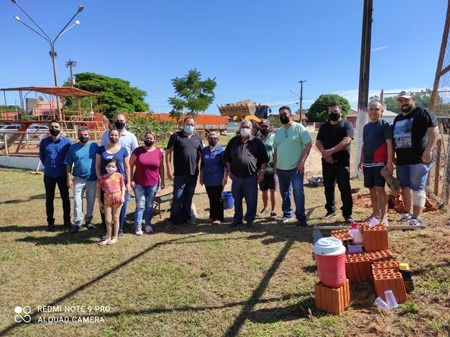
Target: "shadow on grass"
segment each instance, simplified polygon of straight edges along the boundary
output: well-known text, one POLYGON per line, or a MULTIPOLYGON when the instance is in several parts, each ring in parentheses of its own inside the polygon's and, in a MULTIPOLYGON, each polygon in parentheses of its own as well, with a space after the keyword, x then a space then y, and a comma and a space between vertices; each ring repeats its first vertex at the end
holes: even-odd
POLYGON ((0 202, 0 206, 2 204, 16 204, 28 202, 37 199, 45 199, 46 195, 44 194, 37 194, 39 195, 34 195, 26 199, 19 199, 7 200, 0 202))
MULTIPOLYGON (((255 305, 269 301, 270 300, 260 300, 271 280, 278 269, 296 240, 292 238, 288 239, 268 270, 267 270, 259 284, 247 301, 225 304, 221 306, 213 307, 203 307, 199 308, 193 307, 185 307, 165 309, 153 309, 146 312, 150 313, 165 310, 172 312, 192 310, 203 310, 220 309, 228 307, 243 306, 239 314, 226 332, 226 336, 237 336, 240 330, 247 319, 251 318, 255 320, 264 320, 268 321, 267 317, 268 313, 264 311, 260 312, 252 312, 255 305)), ((45 306, 54 306, 72 297, 110 275, 136 260, 142 257, 147 253, 161 246, 175 244, 184 244, 188 243, 199 242, 198 237, 208 234, 193 233, 184 237, 157 243, 127 259, 104 273, 81 285, 73 290, 49 303, 45 306)), ((42 244, 59 244, 64 243, 56 237, 51 238, 26 238, 21 240, 26 241, 38 241, 42 244)), ((14 323, 0 330, 0 335, 6 335, 12 330, 20 326, 20 323, 14 323)), ((296 305, 295 308, 288 307, 276 310, 283 312, 293 312, 299 309, 296 305)), ((39 313, 36 311, 31 314, 31 318, 35 321, 39 313)), ((118 316, 123 314, 123 312, 111 313, 112 316, 118 316)), ((289 317, 298 317, 298 310, 297 314, 293 314, 289 317)), ((146 311, 138 311, 137 314, 141 314, 146 311)), ((301 294, 302 298, 310 293, 306 294, 301 294)), ((304 306, 300 301, 300 308, 304 306)), ((313 304, 307 304, 309 308, 313 304)), ((62 233, 61 235, 71 235, 62 233)), ((301 315, 306 315, 303 311, 301 315)), ((237 238, 228 238, 234 240, 237 238)))

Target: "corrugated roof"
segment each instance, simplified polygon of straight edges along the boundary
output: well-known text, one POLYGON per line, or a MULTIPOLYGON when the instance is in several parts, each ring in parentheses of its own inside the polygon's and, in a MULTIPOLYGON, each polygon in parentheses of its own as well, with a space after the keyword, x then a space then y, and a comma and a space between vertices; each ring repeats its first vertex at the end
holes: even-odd
POLYGON ((33 91, 41 93, 48 94, 61 97, 76 97, 95 96, 99 96, 99 94, 87 91, 73 87, 66 86, 62 87, 48 87, 32 86, 30 87, 3 88, 0 89, 2 91, 33 91))

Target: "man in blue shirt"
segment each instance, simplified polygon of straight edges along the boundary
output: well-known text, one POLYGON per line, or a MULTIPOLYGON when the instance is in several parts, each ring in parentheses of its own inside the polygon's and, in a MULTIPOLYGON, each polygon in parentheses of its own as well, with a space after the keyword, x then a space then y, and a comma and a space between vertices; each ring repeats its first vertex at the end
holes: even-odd
POLYGON ((49 125, 49 129, 51 136, 44 138, 40 143, 39 151, 40 159, 44 166, 44 183, 46 195, 46 213, 47 217, 48 231, 54 231, 54 201, 56 184, 58 186, 63 206, 63 210, 64 226, 71 227, 69 190, 67 185, 66 176, 66 164, 63 162, 71 145, 71 141, 67 138, 60 135, 61 130, 61 126, 59 122, 55 120, 52 120, 49 125))
POLYGON ((94 206, 96 197, 97 187, 96 188, 97 177, 95 169, 95 164, 96 152, 99 147, 97 143, 90 141, 90 132, 89 128, 83 126, 78 129, 78 136, 79 142, 71 145, 64 161, 67 166, 67 187, 73 188, 74 214, 74 223, 71 229, 71 233, 76 234, 82 226, 83 216, 83 198, 86 194, 86 214, 84 217, 87 228, 92 229, 96 228, 92 223, 94 206), (73 182, 72 179, 72 168, 73 170, 73 182))

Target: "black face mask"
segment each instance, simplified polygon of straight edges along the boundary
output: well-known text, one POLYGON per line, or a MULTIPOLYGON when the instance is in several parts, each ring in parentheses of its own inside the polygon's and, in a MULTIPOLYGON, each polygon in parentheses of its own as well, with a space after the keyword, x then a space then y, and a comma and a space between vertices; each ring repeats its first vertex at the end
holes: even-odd
POLYGON ((79 136, 78 138, 80 142, 85 143, 87 143, 90 139, 90 137, 86 136, 79 136))
POLYGON ((116 121, 115 123, 115 127, 119 130, 123 129, 125 127, 125 123, 123 122, 116 121))
POLYGON ((260 129, 260 131, 261 135, 266 136, 270 133, 270 130, 268 129, 260 129))
POLYGON ((57 136, 60 134, 60 130, 51 128, 49 132, 50 132, 51 135, 56 137, 57 136))
POLYGON ((144 142, 145 146, 150 147, 154 145, 154 141, 146 140, 144 140, 144 142))
POLYGON ((335 121, 339 120, 339 119, 341 116, 342 115, 338 112, 332 112, 329 114, 329 118, 331 121, 335 121))
POLYGON ((209 139, 211 140, 208 140, 209 145, 214 147, 215 146, 217 145, 218 141, 214 139, 209 139))
POLYGON ((280 115, 279 118, 280 118, 280 122, 283 124, 285 124, 289 123, 290 119, 289 116, 285 115, 280 115))

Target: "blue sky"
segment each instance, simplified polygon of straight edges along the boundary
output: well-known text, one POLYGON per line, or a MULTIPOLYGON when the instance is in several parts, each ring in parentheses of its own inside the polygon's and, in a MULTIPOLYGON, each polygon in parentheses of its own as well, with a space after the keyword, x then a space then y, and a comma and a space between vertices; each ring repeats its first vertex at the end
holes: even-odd
MULTIPOLYGON (((166 99, 174 94, 171 79, 186 75, 190 69, 196 68, 205 77, 217 78, 216 99, 206 112, 218 114, 217 105, 248 99, 271 105, 274 114, 282 103, 298 109, 299 80, 307 80, 303 88, 303 107, 308 108, 321 94, 336 93, 348 98, 352 107, 357 107, 363 0, 286 0, 282 1, 264 0, 257 1, 235 0, 133 0, 127 1, 107 0, 16 0, 53 39, 82 4, 85 8, 76 18, 81 23, 62 36, 56 42, 58 78, 61 85, 69 76, 69 71, 64 65, 69 58, 78 62, 74 72, 91 72, 124 79, 148 94, 146 101, 155 112, 167 112, 172 110, 166 99)), ((447 0, 374 0, 370 81, 370 95, 378 94, 382 88, 387 92, 397 92, 406 88, 415 90, 433 87, 434 78, 445 20, 447 0)), ((0 4, 0 34, 2 42, 0 57, 0 88, 36 85, 53 86, 53 75, 48 43, 14 19, 15 14, 28 24, 33 25, 14 3, 4 0, 0 4)))

